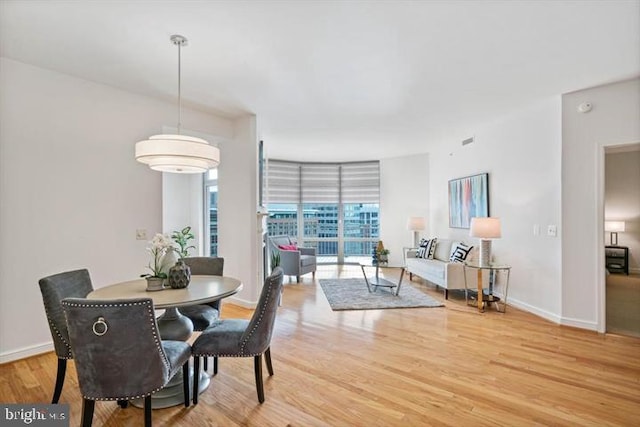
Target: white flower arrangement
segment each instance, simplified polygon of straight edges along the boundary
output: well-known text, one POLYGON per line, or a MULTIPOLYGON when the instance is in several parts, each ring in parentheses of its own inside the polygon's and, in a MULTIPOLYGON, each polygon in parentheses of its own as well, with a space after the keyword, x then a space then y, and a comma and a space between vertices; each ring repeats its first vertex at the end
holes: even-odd
POLYGON ((165 256, 176 250, 174 243, 170 236, 165 234, 157 233, 149 243, 147 249, 152 256, 152 260, 147 267, 151 270, 152 274, 147 276, 152 277, 166 278, 167 274, 165 271, 165 265, 164 260, 165 256))

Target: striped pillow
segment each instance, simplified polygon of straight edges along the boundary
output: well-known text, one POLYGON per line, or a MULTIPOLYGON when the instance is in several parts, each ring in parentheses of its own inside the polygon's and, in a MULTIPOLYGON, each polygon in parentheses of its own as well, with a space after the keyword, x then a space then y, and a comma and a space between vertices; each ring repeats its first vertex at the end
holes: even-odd
POLYGON ((431 239, 421 239, 420 243, 420 247, 418 249, 416 253, 416 257, 420 258, 429 259, 434 259, 435 250, 437 242, 437 238, 433 238, 431 239))
POLYGON ((452 250, 450 256, 450 262, 457 262, 461 263, 465 261, 467 257, 473 248, 473 246, 469 246, 461 242, 457 242, 459 243, 452 245, 452 250))

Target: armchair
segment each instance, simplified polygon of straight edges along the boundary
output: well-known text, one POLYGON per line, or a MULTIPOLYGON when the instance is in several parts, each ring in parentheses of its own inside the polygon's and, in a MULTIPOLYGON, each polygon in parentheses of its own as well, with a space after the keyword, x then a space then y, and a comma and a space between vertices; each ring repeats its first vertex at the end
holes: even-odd
POLYGON ((311 272, 315 278, 316 265, 316 248, 308 247, 297 247, 295 241, 292 241, 289 236, 283 235, 269 237, 269 244, 270 254, 276 253, 280 253, 280 266, 283 270, 283 275, 296 276, 296 281, 300 282, 300 276, 311 272))

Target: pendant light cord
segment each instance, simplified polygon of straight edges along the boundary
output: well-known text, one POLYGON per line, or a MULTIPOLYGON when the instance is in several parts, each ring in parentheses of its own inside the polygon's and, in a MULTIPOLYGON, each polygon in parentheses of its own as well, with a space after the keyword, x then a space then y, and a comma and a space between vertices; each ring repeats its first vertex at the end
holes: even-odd
POLYGON ((177 132, 180 136, 181 132, 181 51, 182 43, 178 43, 178 108, 179 106, 178 117, 177 132))

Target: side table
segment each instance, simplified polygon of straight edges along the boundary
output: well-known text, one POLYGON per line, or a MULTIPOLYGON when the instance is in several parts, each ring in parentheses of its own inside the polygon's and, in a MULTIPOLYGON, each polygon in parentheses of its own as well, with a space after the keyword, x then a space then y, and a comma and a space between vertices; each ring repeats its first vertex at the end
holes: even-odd
POLYGON ((469 300, 468 296, 469 292, 469 288, 467 284, 467 268, 476 270, 477 276, 477 307, 480 312, 484 312, 485 304, 489 306, 492 302, 496 304, 496 310, 503 313, 506 311, 508 289, 511 266, 494 264, 482 265, 471 263, 465 263, 464 269, 465 291, 465 299, 468 305, 475 305, 473 304, 469 304, 469 300), (506 281, 503 299, 493 294, 495 281, 495 274, 501 271, 506 271, 506 281), (484 292, 483 279, 483 270, 489 270, 489 285, 487 294, 484 292), (502 300, 502 310, 499 309, 499 303, 502 300))
POLYGON ((629 274, 629 248, 624 246, 605 246, 605 258, 606 266, 607 270, 611 273, 623 273, 627 275, 629 274))

